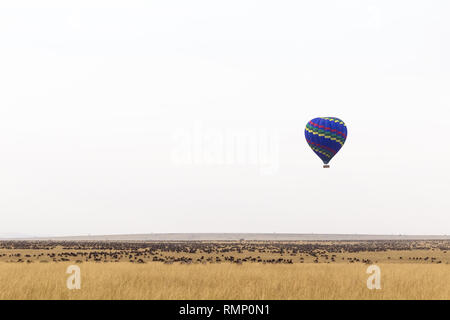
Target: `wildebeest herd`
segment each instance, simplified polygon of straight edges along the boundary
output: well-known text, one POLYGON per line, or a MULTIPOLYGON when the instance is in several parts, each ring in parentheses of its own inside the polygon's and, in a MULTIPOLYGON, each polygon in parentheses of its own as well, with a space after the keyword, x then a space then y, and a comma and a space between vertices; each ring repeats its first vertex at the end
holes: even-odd
POLYGON ((223 241, 219 242, 203 241, 167 241, 163 242, 143 241, 0 241, 0 261, 20 263, 73 262, 77 263, 88 262, 117 262, 146 263, 154 262, 168 264, 179 263, 183 264, 208 263, 231 263, 235 264, 252 263, 276 264, 311 263, 362 263, 391 262, 448 264, 450 260, 450 241, 446 240, 415 241, 407 240, 395 241, 317 241, 313 242, 297 241, 286 242, 282 241, 223 241))

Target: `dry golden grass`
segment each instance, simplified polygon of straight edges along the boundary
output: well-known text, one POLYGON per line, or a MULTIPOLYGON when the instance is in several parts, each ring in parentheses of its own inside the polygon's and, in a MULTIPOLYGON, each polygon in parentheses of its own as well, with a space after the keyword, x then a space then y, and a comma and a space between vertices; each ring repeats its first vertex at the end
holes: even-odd
POLYGON ((79 265, 81 269, 82 286, 81 290, 67 290, 66 283, 68 276, 65 272, 69 263, 42 263, 20 264, 2 262, 0 266, 0 299, 450 299, 450 266, 445 264, 438 265, 428 264, 380 264, 382 290, 367 290, 366 283, 368 276, 366 272, 367 265, 357 263, 353 264, 304 264, 282 265, 249 263, 241 265, 231 264, 201 264, 183 265, 179 264, 167 265, 160 263, 134 264, 130 263, 83 263, 79 265))

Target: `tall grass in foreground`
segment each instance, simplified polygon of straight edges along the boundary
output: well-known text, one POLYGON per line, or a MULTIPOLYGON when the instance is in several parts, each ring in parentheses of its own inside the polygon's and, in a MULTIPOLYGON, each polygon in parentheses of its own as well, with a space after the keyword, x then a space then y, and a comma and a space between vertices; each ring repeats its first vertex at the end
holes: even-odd
POLYGON ((0 299, 450 299, 450 265, 414 264, 380 264, 382 290, 368 290, 366 284, 368 276, 366 272, 367 265, 359 264, 297 264, 291 265, 253 264, 249 263, 241 265, 225 264, 166 265, 158 263, 139 264, 125 263, 80 263, 82 286, 80 290, 67 290, 66 281, 69 275, 65 273, 68 263, 34 263, 30 264, 0 263, 0 299))

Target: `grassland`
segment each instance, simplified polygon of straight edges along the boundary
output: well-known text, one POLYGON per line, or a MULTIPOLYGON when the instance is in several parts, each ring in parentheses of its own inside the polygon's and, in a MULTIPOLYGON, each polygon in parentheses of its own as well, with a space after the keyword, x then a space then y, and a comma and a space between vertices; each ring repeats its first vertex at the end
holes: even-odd
POLYGON ((244 265, 226 264, 165 265, 160 263, 139 264, 125 263, 97 263, 89 262, 81 265, 81 290, 68 290, 66 286, 67 274, 65 273, 68 263, 24 264, 0 263, 0 299, 450 299, 450 265, 414 264, 380 264, 382 290, 369 290, 366 286, 367 275, 365 271, 368 266, 361 264, 312 264, 278 265, 248 264, 244 265))
POLYGON ((448 241, 416 241, 384 242, 256 242, 249 243, 233 242, 212 243, 208 242, 155 243, 109 242, 0 242, 0 299, 446 299, 450 299, 450 253, 448 241), (365 270, 371 264, 377 264, 381 269, 381 290, 369 290, 366 285, 368 275, 365 270), (77 264, 81 270, 81 290, 67 290, 67 266, 77 264))

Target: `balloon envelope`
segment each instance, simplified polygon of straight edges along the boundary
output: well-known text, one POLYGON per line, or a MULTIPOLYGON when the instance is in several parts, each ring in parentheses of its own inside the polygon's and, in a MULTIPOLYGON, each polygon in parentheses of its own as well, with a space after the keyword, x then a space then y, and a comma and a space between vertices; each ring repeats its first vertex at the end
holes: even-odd
POLYGON ((311 148, 323 162, 324 164, 328 164, 330 161, 337 153, 345 143, 347 136, 347 128, 344 122, 338 118, 334 117, 319 117, 308 122, 305 129, 305 137, 308 143, 311 148))

